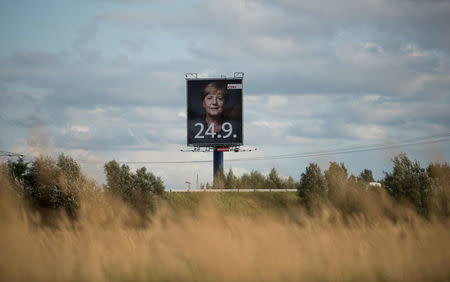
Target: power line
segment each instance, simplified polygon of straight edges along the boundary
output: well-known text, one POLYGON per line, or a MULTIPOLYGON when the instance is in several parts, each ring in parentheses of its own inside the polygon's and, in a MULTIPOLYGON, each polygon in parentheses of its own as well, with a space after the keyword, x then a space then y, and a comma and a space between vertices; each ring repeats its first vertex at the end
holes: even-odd
MULTIPOLYGON (((318 151, 306 153, 294 153, 277 155, 258 157, 228 159, 227 162, 252 161, 265 161, 270 160, 293 159, 300 158, 317 157, 335 155, 364 152, 384 150, 392 149, 402 147, 421 145, 438 143, 448 141, 450 141, 450 132, 442 135, 427 136, 403 140, 403 141, 396 144, 379 144, 364 146, 355 146, 343 149, 327 150, 318 151)), ((192 160, 188 161, 116 161, 125 164, 182 164, 205 163, 210 163, 212 160, 192 160)), ((80 162, 91 163, 100 163, 104 161, 84 160, 79 160, 80 162)))
MULTIPOLYGON (((364 152, 385 150, 403 147, 431 144, 450 141, 450 132, 440 135, 425 136, 416 138, 406 139, 396 144, 381 144, 353 146, 351 147, 339 149, 317 151, 305 153, 294 153, 257 157, 242 158, 228 159, 227 162, 252 161, 283 160, 281 159, 294 159, 318 157, 334 155, 338 155, 364 152)), ((117 161, 118 163, 127 164, 185 164, 206 163, 210 163, 212 160, 189 160, 183 161, 180 160, 176 161, 117 161)), ((29 157, 25 155, 4 151, 0 151, 0 157, 29 157)), ((105 163, 105 160, 82 160, 78 159, 77 161, 83 163, 105 163)))
POLYGON ((450 137, 444 139, 424 141, 418 142, 413 142, 397 144, 389 145, 384 145, 371 147, 355 149, 346 149, 334 151, 322 151, 310 153, 300 154, 281 155, 264 157, 256 158, 251 159, 251 158, 232 159, 227 161, 235 161, 258 160, 266 160, 287 159, 298 158, 315 157, 345 154, 363 152, 373 151, 384 150, 402 147, 408 146, 428 144, 437 143, 444 141, 450 140, 450 137))

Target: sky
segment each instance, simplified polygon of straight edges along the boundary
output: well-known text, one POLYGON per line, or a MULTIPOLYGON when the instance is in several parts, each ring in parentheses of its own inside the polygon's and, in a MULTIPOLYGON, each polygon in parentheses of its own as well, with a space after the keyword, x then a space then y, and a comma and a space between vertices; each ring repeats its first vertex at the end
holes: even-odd
POLYGON ((102 184, 105 180, 103 164, 113 159, 127 164, 133 169, 144 166, 163 179, 167 189, 187 188, 186 182, 210 182, 212 178, 212 152, 180 152, 186 148, 186 73, 197 73, 199 77, 233 77, 234 72, 244 72, 244 144, 247 151, 224 153, 224 168, 238 175, 256 170, 267 174, 273 167, 283 176, 292 176, 297 182, 310 162, 318 163, 324 171, 332 161, 344 163, 350 173, 357 175, 365 168, 371 169, 378 180, 392 168, 392 158, 402 151, 425 166, 430 162, 448 161, 450 156, 450 1, 438 0, 368 0, 268 1, 262 0, 198 1, 90 0, 71 1, 61 0, 0 0, 0 150, 23 154, 29 158, 45 155, 54 156, 63 153, 79 161, 84 172, 102 184))

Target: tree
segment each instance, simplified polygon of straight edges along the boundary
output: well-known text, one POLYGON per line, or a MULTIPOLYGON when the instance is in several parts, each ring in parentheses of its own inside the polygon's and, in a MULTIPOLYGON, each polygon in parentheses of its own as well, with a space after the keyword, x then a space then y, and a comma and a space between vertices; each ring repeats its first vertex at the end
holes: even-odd
POLYGON ((71 157, 61 153, 58 157, 56 165, 61 171, 63 177, 60 182, 62 188, 70 193, 74 194, 78 194, 78 193, 81 188, 86 186, 82 184, 86 181, 85 176, 82 175, 80 165, 71 157))
POLYGON ((11 176, 23 189, 24 196, 31 204, 31 206, 41 212, 50 209, 64 209, 70 218, 75 218, 79 207, 78 198, 78 189, 79 185, 78 180, 83 179, 79 166, 73 159, 61 153, 58 157, 58 162, 49 157, 40 157, 35 159, 29 163, 25 163, 22 157, 15 162, 9 161, 8 166, 9 172, 11 176))
POLYGON ((106 188, 110 190, 112 192, 116 194, 120 194, 120 173, 121 169, 119 164, 114 160, 109 162, 104 165, 104 170, 106 175, 106 179, 107 183, 106 188))
POLYGON ((29 172, 29 163, 24 161, 24 157, 19 157, 17 161, 14 161, 8 160, 7 164, 10 175, 13 180, 23 183, 27 173, 29 172))
POLYGON ((419 213, 427 216, 428 210, 427 202, 430 190, 431 181, 425 169, 421 168, 418 161, 411 162, 405 152, 400 154, 394 157, 393 160, 394 165, 392 173, 385 173, 385 177, 383 181, 389 193, 397 200, 406 200, 414 205, 419 213))
POLYGON ((113 194, 117 195, 137 210, 142 216, 146 216, 148 212, 153 210, 154 204, 154 195, 162 194, 164 191, 164 187, 163 182, 160 177, 156 177, 153 173, 147 171, 145 167, 137 169, 135 174, 131 171, 130 167, 124 164, 121 166, 114 160, 105 164, 104 168, 106 176, 107 184, 105 188, 113 194))
POLYGON ((146 167, 143 167, 136 170, 136 174, 132 175, 133 181, 134 179, 134 184, 141 192, 145 193, 149 193, 162 194, 164 190, 164 187, 162 179, 160 177, 156 177, 153 173, 149 172, 147 172, 146 167))
POLYGON ((235 176, 231 168, 230 168, 228 173, 225 178, 225 189, 235 189, 237 185, 238 178, 235 176))
POLYGON ((327 195, 327 186, 325 178, 322 173, 320 167, 314 163, 310 163, 305 172, 301 174, 300 183, 298 189, 298 194, 306 204, 310 204, 314 199, 325 199, 327 195))
POLYGON ((252 188, 255 189, 261 189, 265 188, 265 177, 258 171, 252 170, 250 174, 252 188))
POLYGON ((285 189, 294 189, 296 188, 296 184, 294 178, 291 176, 290 176, 284 181, 283 185, 285 189))
POLYGON ((343 163, 330 162, 329 168, 324 172, 327 183, 328 191, 328 196, 330 200, 334 201, 341 197, 345 192, 345 190, 348 184, 348 172, 343 163))
POLYGON ((239 188, 244 189, 252 189, 255 187, 252 187, 251 177, 250 174, 246 173, 245 173, 237 180, 238 182, 238 184, 239 188))
POLYGON ((278 174, 278 173, 275 168, 272 168, 266 180, 266 188, 273 189, 281 189, 282 187, 282 181, 278 174))
POLYGON ((364 169, 357 178, 358 181, 364 181, 368 183, 370 182, 374 182, 375 181, 373 175, 372 171, 368 169, 364 169))

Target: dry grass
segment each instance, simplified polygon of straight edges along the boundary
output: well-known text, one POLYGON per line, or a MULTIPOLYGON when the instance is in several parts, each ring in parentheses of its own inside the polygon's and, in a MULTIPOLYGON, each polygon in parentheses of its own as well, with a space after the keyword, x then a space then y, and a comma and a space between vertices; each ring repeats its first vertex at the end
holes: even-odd
POLYGON ((181 212, 161 202, 148 227, 136 227, 140 217, 121 202, 107 197, 91 183, 80 196, 81 210, 77 222, 71 222, 61 217, 56 226, 49 227, 43 224, 39 214, 30 211, 17 193, 11 192, 14 188, 3 175, 0 180, 0 281, 51 281, 84 280, 105 281, 156 280, 181 281, 191 280, 226 281, 234 280, 283 281, 316 281, 337 280, 370 281, 400 280, 427 281, 450 281, 450 225, 448 220, 424 220, 408 208, 398 206, 383 195, 368 196, 360 201, 363 207, 362 212, 346 217, 332 207, 322 206, 309 215, 297 206, 287 208, 285 213, 262 212, 258 214, 247 215, 216 207, 216 202, 204 199, 199 203, 194 212, 181 212))

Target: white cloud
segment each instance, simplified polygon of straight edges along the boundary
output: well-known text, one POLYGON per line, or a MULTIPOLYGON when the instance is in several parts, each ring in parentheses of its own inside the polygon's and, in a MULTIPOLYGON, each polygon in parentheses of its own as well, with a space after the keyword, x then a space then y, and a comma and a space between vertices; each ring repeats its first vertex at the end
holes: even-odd
POLYGON ((286 139, 287 143, 296 144, 307 144, 314 140, 310 139, 312 138, 308 138, 296 136, 289 135, 285 137, 287 138, 286 139))
MULTIPOLYGON (((245 71, 244 96, 245 144, 259 147, 274 154, 288 152, 298 148, 311 149, 406 136, 427 135, 449 131, 450 39, 444 35, 448 29, 449 1, 366 1, 344 0, 337 5, 334 1, 253 1, 234 0, 203 2, 171 9, 162 2, 157 5, 145 1, 134 7, 111 6, 75 27, 73 49, 61 51, 34 50, 33 41, 25 49, 9 53, 5 51, 0 58, 0 126, 7 129, 2 146, 15 149, 15 140, 23 140, 21 149, 34 154, 48 147, 81 155, 86 154, 103 158, 120 157, 126 159, 194 159, 199 156, 172 153, 185 145, 185 72, 196 72, 202 77, 226 75, 238 71, 245 71), (35 112, 41 122, 28 116, 35 112)), ((153 167, 172 182, 181 185, 200 170, 200 179, 210 179, 210 165, 153 167)), ((252 169, 253 164, 247 163, 238 167, 244 171, 252 169)), ((264 164, 254 165, 259 169, 266 169, 264 164)), ((448 144, 443 151, 448 152, 448 144)))
POLYGON ((75 132, 84 133, 90 132, 89 131, 89 126, 77 125, 73 125, 72 127, 71 125, 71 130, 75 132))
POLYGON ((252 122, 252 124, 258 127, 264 127, 270 129, 279 129, 284 128, 288 125, 282 122, 276 121, 269 121, 265 120, 267 121, 256 121, 252 122))
POLYGON ((269 96, 265 106, 268 107, 273 108, 286 107, 288 104, 288 97, 282 96, 269 96))
POLYGON ((344 130, 350 136, 358 139, 381 140, 385 139, 388 135, 388 130, 384 127, 372 124, 364 124, 366 125, 357 124, 351 123, 353 124, 346 124, 342 126, 342 130, 344 130))

